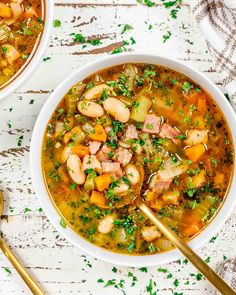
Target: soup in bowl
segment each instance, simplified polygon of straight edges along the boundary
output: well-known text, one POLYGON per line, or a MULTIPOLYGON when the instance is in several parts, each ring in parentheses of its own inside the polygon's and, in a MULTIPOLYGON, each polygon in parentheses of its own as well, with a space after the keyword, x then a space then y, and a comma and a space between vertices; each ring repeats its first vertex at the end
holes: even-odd
MULTIPOLYGON (((156 264, 176 258, 177 254, 172 245, 137 207, 133 199, 140 194, 148 206, 153 209, 156 215, 182 238, 194 242, 202 237, 217 219, 230 196, 226 198, 233 177, 234 155, 234 140, 231 134, 230 123, 214 99, 214 93, 206 87, 208 83, 213 90, 218 89, 206 79, 202 78, 206 85, 199 80, 201 74, 173 60, 154 56, 128 54, 117 57, 111 57, 86 67, 65 82, 65 89, 56 90, 57 101, 50 104, 50 100, 43 109, 36 124, 31 147, 31 164, 36 192, 40 186, 41 196, 46 194, 49 218, 60 215, 60 230, 76 244, 89 253, 109 261, 130 265, 144 265, 156 264), (34 155, 38 157, 36 167, 32 164, 35 160, 34 155), (44 110, 50 105, 50 113, 44 110), (37 152, 35 149, 37 139, 37 152), (44 112, 43 125, 42 118, 44 112)), ((234 118, 232 111, 226 100, 222 98, 223 102, 234 118)))
POLYGON ((0 99, 19 86, 36 65, 42 56, 48 42, 50 30, 52 22, 52 1, 36 0, 19 0, 15 1, 3 0, 0 3, 0 99))

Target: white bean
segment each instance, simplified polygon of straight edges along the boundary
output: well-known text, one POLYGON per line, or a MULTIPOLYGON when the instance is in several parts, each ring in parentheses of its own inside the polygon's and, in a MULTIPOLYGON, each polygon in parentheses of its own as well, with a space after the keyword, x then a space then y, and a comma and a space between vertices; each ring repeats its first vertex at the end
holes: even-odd
POLYGON ((97 85, 86 91, 83 98, 87 100, 100 99, 103 93, 104 90, 106 94, 107 93, 109 89, 110 89, 108 85, 104 83, 97 85))
POLYGON ((114 188, 113 190, 114 194, 117 194, 122 195, 128 193, 129 187, 128 185, 122 182, 119 182, 119 185, 114 188))
POLYGON ((83 173, 81 165, 81 161, 79 157, 80 156, 74 155, 76 154, 72 154, 68 156, 67 161, 67 168, 70 175, 70 176, 74 182, 80 185, 84 183, 85 181, 86 176, 84 172, 83 173))
POLYGON ((108 215, 104 217, 100 222, 98 226, 98 231, 101 233, 105 234, 109 233, 112 229, 114 225, 113 226, 114 218, 110 215, 108 215))
POLYGON ((138 170, 136 166, 133 164, 127 164, 124 168, 126 175, 128 179, 132 184, 136 184, 138 183, 140 179, 140 175, 138 170))
POLYGON ((78 103, 78 108, 79 112, 86 116, 91 117, 102 117, 104 115, 104 111, 102 107, 98 104, 94 102, 86 100, 83 100, 78 103))
POLYGON ((130 116, 130 112, 126 105, 118 99, 112 97, 108 97, 103 103, 105 110, 117 120, 123 123, 125 123, 129 120, 130 116))

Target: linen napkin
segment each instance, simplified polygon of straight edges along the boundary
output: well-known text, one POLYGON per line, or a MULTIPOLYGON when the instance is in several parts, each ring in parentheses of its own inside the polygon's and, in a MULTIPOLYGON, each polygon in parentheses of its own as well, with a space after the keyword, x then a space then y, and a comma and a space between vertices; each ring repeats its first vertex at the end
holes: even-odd
POLYGON ((236 112, 236 0, 190 0, 191 9, 197 21, 205 36, 209 50, 215 63, 216 69, 220 74, 220 84, 224 88, 224 92, 228 94, 230 100, 236 112))
MULTIPOLYGON (((219 273, 220 277, 232 287, 235 292, 236 290, 236 258, 232 259, 230 259, 223 263, 220 268, 219 273)), ((217 291, 215 291, 215 295, 219 295, 221 294, 217 291)))

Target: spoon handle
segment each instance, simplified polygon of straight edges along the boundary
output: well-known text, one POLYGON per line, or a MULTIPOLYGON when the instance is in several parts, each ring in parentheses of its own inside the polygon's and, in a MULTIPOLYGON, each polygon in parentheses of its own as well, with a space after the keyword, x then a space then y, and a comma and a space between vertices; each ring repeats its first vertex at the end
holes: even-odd
POLYGON ((232 290, 230 286, 225 283, 203 260, 178 236, 167 226, 159 219, 155 216, 152 210, 142 202, 138 202, 138 206, 143 212, 159 229, 163 233, 191 262, 208 280, 217 289, 224 295, 236 295, 236 293, 232 290))
POLYGON ((34 295, 44 295, 46 294, 38 285, 34 280, 27 272, 19 261, 14 255, 11 251, 10 249, 0 237, 0 247, 4 254, 9 260, 14 267, 18 272, 27 285, 34 295))

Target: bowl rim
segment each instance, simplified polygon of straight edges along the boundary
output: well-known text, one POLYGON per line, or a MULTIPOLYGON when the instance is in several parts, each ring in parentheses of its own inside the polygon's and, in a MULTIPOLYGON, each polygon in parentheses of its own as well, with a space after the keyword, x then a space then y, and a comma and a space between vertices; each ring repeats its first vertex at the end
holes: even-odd
POLYGON ((38 42, 37 47, 35 51, 26 66, 24 68, 24 65, 17 71, 15 79, 0 91, 0 101, 12 93, 22 85, 30 75, 31 74, 36 70, 37 64, 38 66, 48 46, 50 36, 53 23, 53 15, 54 5, 53 0, 42 0, 44 9, 45 11, 45 19, 43 32, 38 42))
MULTIPOLYGON (((236 116, 229 102, 223 94, 214 83, 203 74, 191 66, 187 65, 182 62, 167 56, 134 52, 135 53, 125 53, 107 56, 86 64, 73 73, 67 78, 61 82, 50 96, 44 105, 36 121, 31 141, 30 152, 30 165, 33 185, 40 203, 47 216, 58 232, 74 245, 89 255, 113 264, 136 267, 145 266, 153 266, 174 261, 182 257, 182 254, 176 249, 157 254, 138 256, 134 256, 112 252, 94 245, 78 235, 68 226, 64 229, 59 224, 61 217, 54 206, 48 193, 44 181, 41 166, 41 158, 42 140, 48 121, 56 107, 68 90, 77 82, 97 71, 116 65, 127 63, 147 63, 161 65, 182 73, 203 87, 214 99, 224 114, 232 134, 233 145, 236 146, 236 116)), ((199 248, 209 240, 222 226, 231 213, 236 202, 233 192, 236 190, 236 175, 233 173, 230 187, 227 196, 218 213, 205 229, 190 241, 188 242, 189 246, 193 249, 199 248)), ((234 154, 234 167, 235 165, 235 152, 234 154)))

